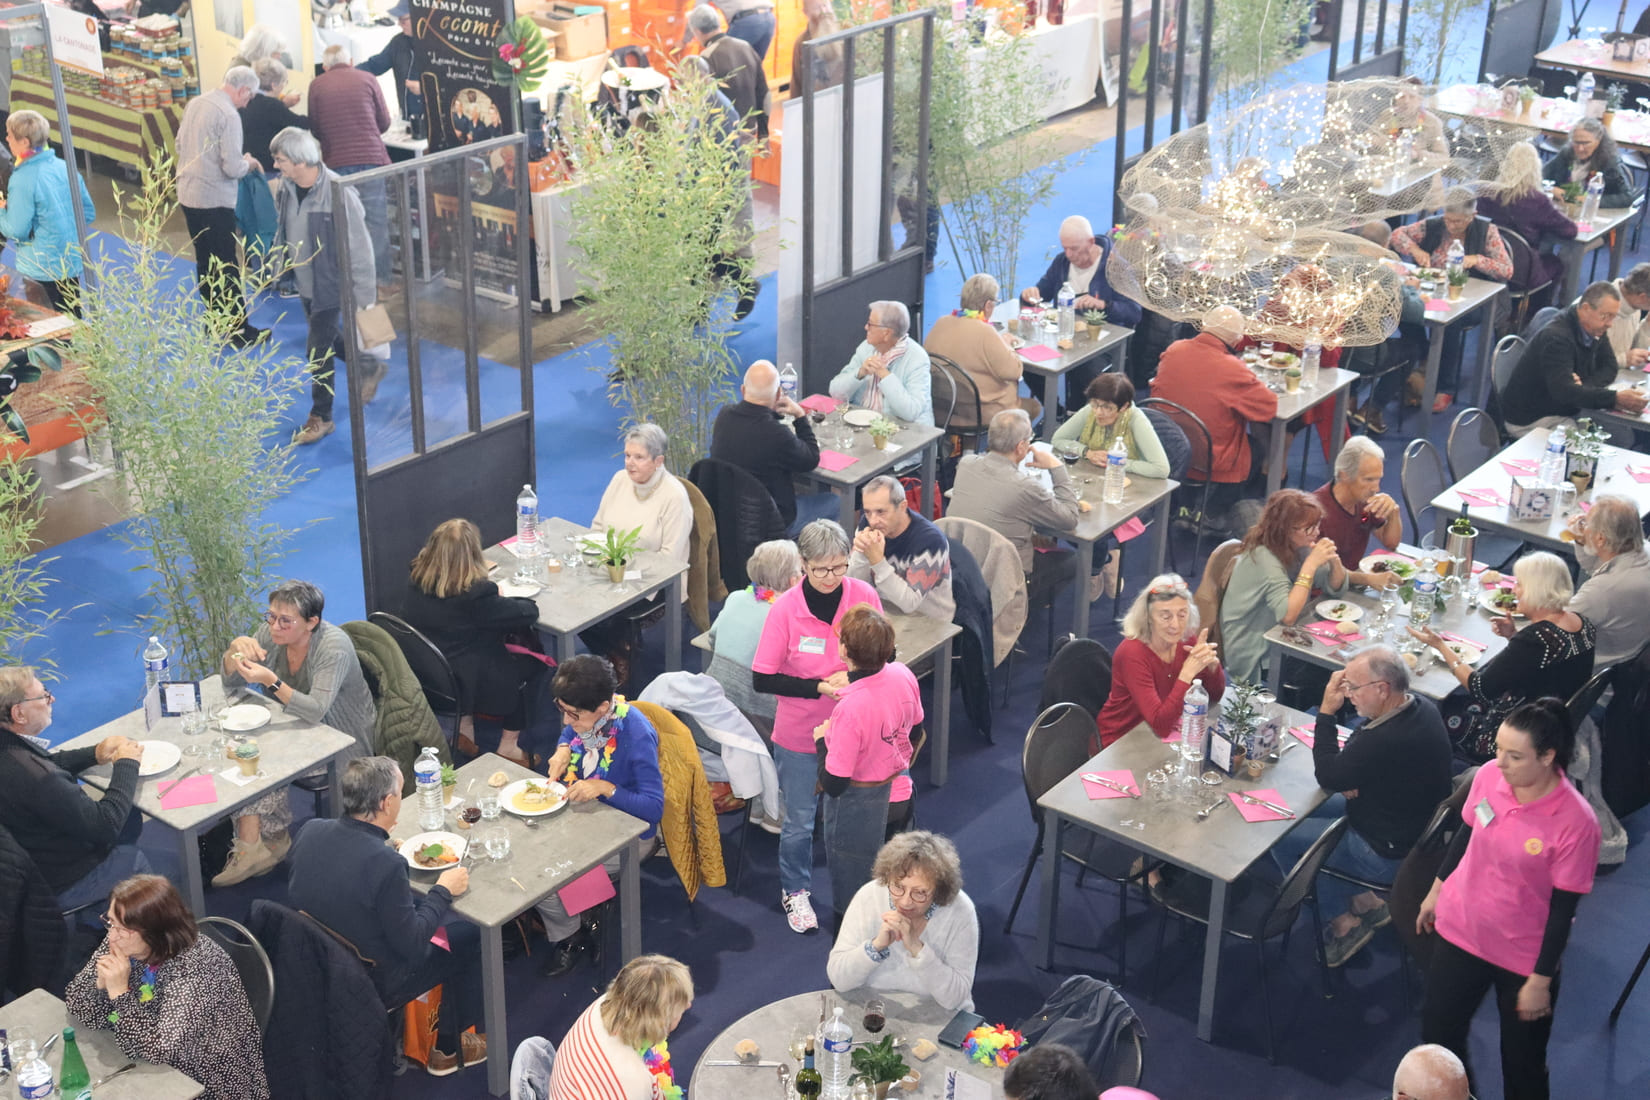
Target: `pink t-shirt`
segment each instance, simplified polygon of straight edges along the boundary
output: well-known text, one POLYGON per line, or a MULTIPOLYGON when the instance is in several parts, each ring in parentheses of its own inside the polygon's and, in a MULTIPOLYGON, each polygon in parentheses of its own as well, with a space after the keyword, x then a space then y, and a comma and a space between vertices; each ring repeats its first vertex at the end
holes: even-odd
POLYGON ((911 760, 910 732, 924 717, 916 676, 902 663, 890 662, 876 673, 853 682, 832 711, 827 738, 826 768, 829 773, 856 781, 880 781, 894 776, 908 767, 911 760))
POLYGON ((1437 908, 1437 932, 1451 943, 1499 967, 1525 976, 1533 972, 1538 957, 1554 888, 1582 894, 1591 890, 1600 849, 1601 831, 1594 811, 1566 777, 1552 792, 1532 802, 1520 805, 1499 769, 1491 764, 1479 768, 1463 810, 1463 819, 1473 827, 1472 839, 1460 864, 1444 883, 1437 908))
MULTIPOLYGON (((802 591, 806 580, 781 594, 772 604, 751 666, 754 672, 768 674, 779 673, 820 681, 846 668, 839 655, 835 628, 851 607, 866 603, 881 612, 883 603, 872 585, 851 577, 843 578, 843 594, 832 623, 826 624, 810 613, 802 591)), ((830 717, 836 701, 829 696, 801 697, 777 696, 773 743, 795 752, 814 753, 813 729, 830 717)))

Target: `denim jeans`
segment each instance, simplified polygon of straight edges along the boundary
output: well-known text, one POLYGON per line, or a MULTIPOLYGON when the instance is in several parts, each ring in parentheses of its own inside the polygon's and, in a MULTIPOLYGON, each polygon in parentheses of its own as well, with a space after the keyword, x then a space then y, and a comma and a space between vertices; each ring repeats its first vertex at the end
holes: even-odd
MULTIPOLYGON (((391 283, 391 263, 388 224, 388 200, 386 182, 379 180, 359 185, 354 189, 363 205, 364 219, 373 248, 376 280, 381 286, 391 283)), ((335 169, 341 177, 373 170, 377 165, 352 165, 335 169)), ((345 277, 347 273, 340 272, 340 278, 345 277)), ((342 219, 336 224, 344 225, 342 219)))
POLYGON ((337 306, 326 309, 312 309, 309 300, 301 300, 307 319, 306 354, 313 365, 311 386, 312 400, 311 415, 326 421, 332 420, 336 385, 336 365, 346 354, 340 331, 341 311, 337 306))
POLYGON ((796 752, 775 744, 773 751, 785 812, 780 837, 778 855, 780 885, 786 894, 810 889, 813 858, 812 842, 817 800, 815 793, 818 775, 816 754, 796 752))
MULTIPOLYGON (((59 905, 64 912, 105 900, 117 884, 134 875, 150 873, 152 868, 145 854, 133 843, 122 843, 115 846, 101 863, 59 895, 59 905)), ((95 923, 95 918, 101 914, 86 910, 90 918, 82 923, 95 923)), ((72 929, 75 918, 68 917, 72 929)))
MULTIPOLYGON (((1348 828, 1324 866, 1370 882, 1392 882, 1402 859, 1389 859, 1381 855, 1354 829, 1348 828)), ((1337 819, 1346 813, 1347 800, 1342 793, 1333 795, 1277 843, 1272 850, 1273 859, 1286 875, 1318 837, 1337 819)), ((1352 896, 1364 892, 1362 888, 1329 876, 1320 875, 1317 886, 1321 914, 1327 919, 1348 910, 1352 896)))

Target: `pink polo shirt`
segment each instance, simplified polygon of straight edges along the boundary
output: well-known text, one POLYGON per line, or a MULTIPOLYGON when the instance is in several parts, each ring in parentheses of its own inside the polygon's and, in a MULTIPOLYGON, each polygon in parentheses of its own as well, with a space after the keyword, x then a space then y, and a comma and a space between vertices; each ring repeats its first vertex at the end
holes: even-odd
MULTIPOLYGON (((816 618, 809 610, 803 595, 803 584, 797 584, 776 598, 765 622, 752 665, 754 672, 769 674, 779 673, 820 681, 846 668, 839 655, 835 628, 851 607, 866 603, 881 612, 883 603, 872 585, 851 577, 844 577, 843 592, 834 620, 829 625, 816 618)), ((795 752, 814 753, 813 729, 830 717, 837 701, 828 696, 808 698, 777 696, 773 743, 795 752)))
MULTIPOLYGON (((856 781, 883 781, 908 768, 911 760, 910 732, 924 717, 916 676, 902 663, 890 662, 876 673, 853 682, 832 711, 827 739, 826 769, 832 774, 856 781)), ((907 777, 902 787, 910 785, 907 777)))
POLYGON ((1554 888, 1577 893, 1590 893, 1600 849, 1601 830, 1593 810, 1567 777, 1550 793, 1530 803, 1520 805, 1499 769, 1492 764, 1479 768, 1463 810, 1463 818, 1474 830, 1463 860, 1444 883, 1437 908, 1437 932, 1453 944, 1501 968, 1523 975, 1532 974, 1538 957, 1554 888), (1486 801, 1492 818, 1485 824, 1478 808, 1486 801))

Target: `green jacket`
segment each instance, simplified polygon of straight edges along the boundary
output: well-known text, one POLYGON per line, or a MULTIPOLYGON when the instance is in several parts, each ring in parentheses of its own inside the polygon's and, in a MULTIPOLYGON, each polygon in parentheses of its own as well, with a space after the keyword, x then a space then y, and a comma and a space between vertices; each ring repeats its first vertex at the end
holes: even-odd
POLYGON ((410 795, 414 789, 413 763, 424 747, 435 746, 443 764, 452 764, 449 745, 419 683, 394 639, 379 626, 365 621, 352 621, 341 625, 354 644, 361 667, 377 706, 377 719, 373 747, 375 754, 393 757, 400 766, 404 780, 403 796, 410 795))

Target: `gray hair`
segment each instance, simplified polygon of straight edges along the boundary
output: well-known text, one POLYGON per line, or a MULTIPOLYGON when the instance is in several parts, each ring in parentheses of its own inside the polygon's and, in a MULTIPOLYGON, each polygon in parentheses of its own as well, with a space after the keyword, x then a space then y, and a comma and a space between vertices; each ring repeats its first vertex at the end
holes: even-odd
POLYGON ((887 887, 915 872, 923 872, 935 882, 932 903, 942 907, 951 903, 962 891, 963 879, 958 852, 954 844, 945 836, 922 830, 913 830, 897 834, 883 845, 873 861, 872 879, 887 887))
POLYGON ((1622 280, 1621 287, 1624 291, 1638 295, 1650 294, 1650 263, 1642 263, 1634 266, 1622 280))
POLYGON ((50 134, 49 124, 41 113, 31 110, 22 110, 11 113, 6 124, 8 131, 33 149, 43 148, 48 142, 50 134))
POLYGON ((656 459, 664 455, 668 445, 668 437, 666 432, 655 423, 643 423, 632 427, 625 434, 623 439, 626 446, 633 441, 640 443, 648 453, 649 457, 656 459))
POLYGON ((884 474, 873 478, 864 485, 861 491, 862 500, 865 492, 873 490, 888 492, 891 503, 905 499, 905 490, 899 479, 891 475, 884 474))
POLYGON ((1149 641, 1151 636, 1150 604, 1178 599, 1186 599, 1189 609, 1188 630, 1195 633, 1200 627, 1200 617, 1190 587, 1180 575, 1172 573, 1155 577, 1136 597, 1122 620, 1121 631, 1125 638, 1149 641))
POLYGON ((1601 280, 1587 286, 1581 295, 1579 301, 1593 309, 1599 309, 1603 300, 1607 298, 1618 301, 1621 299, 1621 293, 1613 282, 1601 280))
POLYGON ((984 311, 987 305, 996 301, 1000 292, 1000 283, 989 274, 977 273, 966 280, 961 289, 960 296, 960 307, 965 310, 984 311))
POLYGON ((872 301, 869 306, 870 314, 877 323, 887 326, 894 334, 895 341, 905 337, 910 330, 910 317, 909 310, 903 302, 891 300, 872 301))
POLYGON ((989 425, 987 435, 987 446, 992 453, 1010 454, 1022 443, 1032 439, 1032 428, 1029 416, 1024 409, 1015 408, 1001 411, 994 415, 989 425))
POLYGON ((323 162, 321 151, 318 141, 311 132, 297 127, 286 127, 276 133, 270 142, 270 157, 280 156, 298 165, 321 166, 323 162))
POLYGON ((1564 608, 1574 592, 1572 579, 1567 565, 1561 558, 1549 552, 1539 551, 1524 556, 1515 563, 1513 572, 1522 589, 1522 603, 1527 610, 1556 610, 1564 608))
POLYGON ((1644 542, 1643 528, 1636 506, 1628 498, 1618 495, 1606 494, 1595 497, 1591 511, 1587 515, 1587 530, 1603 538, 1606 550, 1613 555, 1631 552, 1640 548, 1644 542))
POLYGON ((846 532, 837 522, 829 519, 816 519, 805 526, 796 540, 797 548, 803 562, 815 562, 837 556, 847 557, 851 549, 851 542, 846 532))
POLYGON ((286 83, 287 70, 280 60, 270 57, 257 59, 252 66, 258 78, 260 89, 267 92, 277 91, 286 83))
POLYGON ((703 77, 714 79, 714 75, 708 63, 704 57, 698 54, 692 54, 682 59, 680 63, 681 67, 692 70, 699 75, 703 77))
POLYGON ((759 403, 771 403, 778 393, 780 386, 779 374, 774 364, 767 359, 759 359, 748 366, 743 379, 743 388, 751 391, 743 395, 748 400, 753 400, 759 403), (766 376, 759 386, 753 379, 765 374, 766 376))
POLYGON ((22 703, 28 696, 29 689, 36 677, 36 670, 30 666, 12 666, 0 668, 0 723, 10 724, 12 708, 22 703))
POLYGON ((225 88, 241 91, 256 91, 259 84, 259 79, 253 69, 245 65, 235 65, 228 69, 222 82, 225 88))
POLYGON ((399 765, 395 759, 387 756, 369 756, 353 759, 346 767, 339 781, 343 811, 346 816, 361 818, 370 816, 378 811, 388 797, 402 789, 403 781, 399 765))
POLYGON ((1395 694, 1408 691, 1410 684, 1409 668, 1397 651, 1389 645, 1375 644, 1360 649, 1348 660, 1365 659, 1370 675, 1392 687, 1395 694))
POLYGON ((1366 436, 1356 435, 1347 440, 1335 460, 1333 470, 1335 479, 1339 481, 1347 481, 1356 476, 1365 458, 1375 458, 1384 462, 1384 453, 1378 444, 1366 436))
POLYGON ((321 60, 323 67, 327 69, 349 65, 351 61, 350 47, 335 43, 327 46, 323 51, 321 60))
POLYGON ((701 4, 693 9, 688 18, 688 25, 691 30, 706 35, 712 35, 718 33, 722 28, 721 18, 716 10, 708 4, 701 4))
POLYGON ((268 603, 272 605, 278 603, 290 605, 297 609, 301 618, 305 620, 322 617, 324 607, 324 595, 318 587, 310 582, 298 580, 289 580, 272 589, 268 596, 268 603))
POLYGON ((1471 188, 1457 186, 1451 188, 1446 192, 1443 210, 1444 214, 1476 214, 1478 197, 1471 188))
POLYGON ((796 543, 786 538, 762 542, 753 551, 746 564, 746 572, 752 583, 758 586, 778 591, 787 589, 801 572, 801 557, 796 543))

